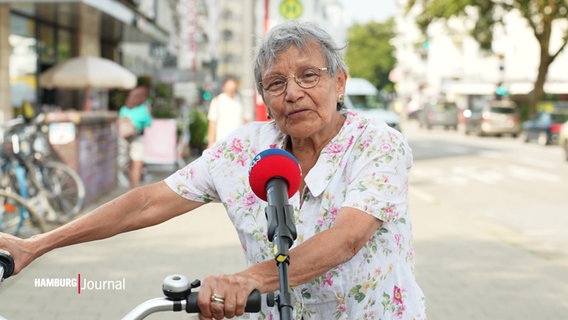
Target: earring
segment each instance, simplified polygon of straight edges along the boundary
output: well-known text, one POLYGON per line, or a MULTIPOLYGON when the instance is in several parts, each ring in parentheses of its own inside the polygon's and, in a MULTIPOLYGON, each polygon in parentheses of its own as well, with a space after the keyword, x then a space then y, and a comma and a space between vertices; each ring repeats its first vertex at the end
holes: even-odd
POLYGON ((272 119, 272 115, 268 112, 266 114, 266 118, 268 119, 272 119))
POLYGON ((344 94, 342 93, 340 93, 338 97, 338 103, 343 103, 344 101, 344 94))

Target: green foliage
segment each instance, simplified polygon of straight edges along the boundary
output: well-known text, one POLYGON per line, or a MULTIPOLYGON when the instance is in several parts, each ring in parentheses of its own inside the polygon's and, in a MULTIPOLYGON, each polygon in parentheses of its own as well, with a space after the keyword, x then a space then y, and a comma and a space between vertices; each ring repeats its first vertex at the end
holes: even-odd
POLYGON ((207 143, 206 139, 208 126, 208 122, 206 113, 197 109, 198 108, 192 108, 190 116, 191 122, 189 126, 190 130, 190 145, 192 148, 203 149, 206 147, 207 143))
POLYGON ((371 22, 364 24, 356 24, 350 27, 348 31, 348 46, 345 55, 345 60, 349 68, 350 76, 367 79, 380 90, 393 91, 393 84, 388 78, 390 71, 394 68, 396 61, 394 55, 395 48, 390 42, 395 36, 394 20, 392 18, 383 23, 375 22, 371 22))
POLYGON ((464 17, 467 8, 478 10, 474 27, 469 34, 479 43, 481 48, 490 52, 493 41, 493 31, 495 27, 502 23, 504 16, 513 10, 517 10, 525 20, 539 44, 540 59, 537 77, 534 84, 534 88, 529 105, 529 114, 534 114, 537 102, 544 97, 544 84, 551 64, 567 45, 568 41, 568 29, 564 28, 560 37, 560 45, 553 49, 550 45, 552 41, 552 29, 553 23, 568 23, 568 0, 514 0, 506 1, 484 0, 408 0, 406 7, 406 13, 416 6, 422 11, 417 18, 417 25, 425 32, 430 24, 435 21, 444 21, 452 17, 464 17))
POLYGON ((176 118, 179 109, 178 104, 176 100, 173 96, 173 88, 171 84, 163 83, 157 83, 153 89, 153 94, 151 98, 152 102, 152 113, 153 117, 158 118, 176 118))

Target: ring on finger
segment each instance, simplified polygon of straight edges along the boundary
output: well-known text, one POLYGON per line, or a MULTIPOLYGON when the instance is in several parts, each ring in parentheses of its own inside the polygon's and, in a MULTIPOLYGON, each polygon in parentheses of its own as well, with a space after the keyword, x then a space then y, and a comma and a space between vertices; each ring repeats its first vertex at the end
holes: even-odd
POLYGON ((214 294, 213 294, 210 299, 211 302, 215 302, 217 303, 224 304, 224 297, 220 295, 214 294))

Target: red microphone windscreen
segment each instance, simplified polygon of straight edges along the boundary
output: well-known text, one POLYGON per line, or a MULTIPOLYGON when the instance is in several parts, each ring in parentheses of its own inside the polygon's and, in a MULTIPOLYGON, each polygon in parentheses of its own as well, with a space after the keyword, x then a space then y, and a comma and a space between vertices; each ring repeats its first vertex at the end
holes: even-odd
POLYGON ((301 181, 301 170, 298 162, 294 156, 286 151, 281 149, 273 148, 262 151, 254 157, 249 170, 249 182, 253 192, 262 200, 267 201, 266 185, 270 179, 279 178, 286 180, 288 184, 288 198, 292 197, 298 189, 301 181))

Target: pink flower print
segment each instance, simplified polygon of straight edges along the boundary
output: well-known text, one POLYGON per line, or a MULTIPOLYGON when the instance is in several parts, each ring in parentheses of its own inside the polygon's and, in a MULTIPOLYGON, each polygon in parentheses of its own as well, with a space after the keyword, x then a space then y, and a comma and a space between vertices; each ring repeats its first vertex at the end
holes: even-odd
POLYGON ((397 247, 399 247, 400 246, 401 234, 395 234, 394 237, 397 247))
POLYGON ((333 143, 333 144, 329 146, 328 150, 330 153, 337 154, 342 152, 343 150, 343 148, 341 144, 337 143, 333 143))
POLYGON ((394 217, 395 216, 395 212, 394 211, 393 206, 388 206, 390 207, 387 207, 383 209, 383 213, 390 217, 394 217))
POLYGON ((331 272, 327 272, 324 276, 324 280, 322 281, 322 285, 325 286, 332 286, 333 284, 333 276, 331 272))
POLYGON ((317 226, 321 228, 323 228, 323 227, 325 224, 327 220, 325 217, 322 217, 318 219, 317 222, 317 226))
POLYGON ((252 193, 247 193, 243 198, 242 204, 244 205, 242 206, 248 207, 252 206, 257 203, 257 197, 252 193))
POLYGON ((392 151, 392 147, 391 144, 387 143, 383 143, 380 147, 380 149, 381 151, 386 153, 392 151))
POLYGON ((239 153, 243 151, 243 147, 242 142, 240 139, 235 139, 237 138, 233 139, 230 149, 233 152, 239 153))
POLYGON ((339 211, 337 207, 332 207, 329 212, 330 219, 333 221, 334 221, 339 211))
POLYGON ((346 303, 345 305, 345 300, 343 298, 339 298, 337 302, 337 311, 343 313, 345 313, 347 310, 346 303))
POLYGON ((237 202, 235 198, 231 197, 228 197, 226 201, 227 206, 230 207, 234 206, 237 202))
POLYGON ((400 308, 396 310, 395 315, 398 319, 402 319, 404 311, 405 311, 405 307, 403 306, 400 307, 400 308))
POLYGON ((241 167, 245 167, 247 161, 246 157, 242 154, 240 154, 237 159, 237 162, 241 167))
POLYGON ((217 159, 221 158, 223 151, 223 150, 222 146, 218 146, 217 149, 215 149, 212 153, 212 157, 217 159))
POLYGON ((394 286, 393 294, 393 298, 392 299, 395 304, 399 305, 403 305, 402 294, 405 291, 403 290, 397 286, 394 286))
POLYGON ((376 268, 374 272, 375 277, 376 276, 380 276, 382 274, 382 270, 379 266, 379 268, 376 268))

